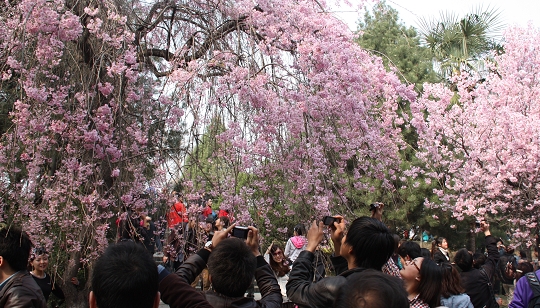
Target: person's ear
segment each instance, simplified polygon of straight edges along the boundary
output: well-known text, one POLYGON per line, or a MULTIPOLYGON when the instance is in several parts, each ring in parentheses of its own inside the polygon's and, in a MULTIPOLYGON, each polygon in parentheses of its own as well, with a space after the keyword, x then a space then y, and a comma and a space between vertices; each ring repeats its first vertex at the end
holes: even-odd
POLYGON ((97 304, 95 296, 93 291, 90 291, 89 296, 89 307, 92 308, 97 308, 97 304))
POLYGON ((156 294, 154 302, 153 308, 159 308, 160 300, 160 293, 159 290, 156 294))

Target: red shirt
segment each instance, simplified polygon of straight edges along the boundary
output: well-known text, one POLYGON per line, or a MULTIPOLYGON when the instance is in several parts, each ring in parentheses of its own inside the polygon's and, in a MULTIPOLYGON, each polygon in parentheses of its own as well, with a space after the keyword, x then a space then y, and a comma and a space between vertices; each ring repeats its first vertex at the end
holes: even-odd
POLYGON ((181 222, 188 222, 188 218, 187 216, 186 209, 182 202, 176 202, 171 208, 168 214, 167 220, 169 229, 170 228, 172 228, 181 222))

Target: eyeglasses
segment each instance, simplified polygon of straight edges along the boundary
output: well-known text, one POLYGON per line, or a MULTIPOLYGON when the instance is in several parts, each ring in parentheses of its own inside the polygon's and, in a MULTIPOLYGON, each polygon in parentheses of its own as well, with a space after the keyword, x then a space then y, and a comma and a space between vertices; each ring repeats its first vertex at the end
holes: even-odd
POLYGON ((414 266, 418 271, 419 272, 420 272, 420 268, 416 265, 415 261, 417 260, 415 259, 408 261, 409 266, 410 264, 414 265, 414 266))

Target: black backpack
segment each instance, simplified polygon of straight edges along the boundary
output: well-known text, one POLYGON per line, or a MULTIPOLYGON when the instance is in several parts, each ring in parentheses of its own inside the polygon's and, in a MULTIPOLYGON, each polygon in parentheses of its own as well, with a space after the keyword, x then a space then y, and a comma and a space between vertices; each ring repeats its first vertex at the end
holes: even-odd
POLYGON ((540 283, 534 272, 530 272, 526 274, 527 279, 530 287, 533 292, 533 296, 529 302, 528 304, 528 308, 539 308, 540 306, 540 283))

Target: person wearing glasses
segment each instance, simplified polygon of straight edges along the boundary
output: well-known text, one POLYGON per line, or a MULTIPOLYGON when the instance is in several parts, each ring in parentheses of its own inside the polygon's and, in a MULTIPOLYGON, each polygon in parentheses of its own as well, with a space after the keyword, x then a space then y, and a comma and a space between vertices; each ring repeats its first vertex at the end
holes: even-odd
POLYGON ((408 295, 409 303, 411 308, 423 308, 436 307, 440 306, 442 271, 440 267, 432 260, 421 257, 418 257, 409 261, 405 262, 404 268, 400 272, 408 295))
POLYGON ((288 273, 290 272, 292 263, 289 259, 285 257, 282 247, 278 244, 272 243, 269 247, 264 256, 265 259, 272 269, 277 279, 280 286, 283 299, 283 303, 282 307, 287 307, 288 303, 290 303, 286 295, 286 284, 289 278, 288 273))

